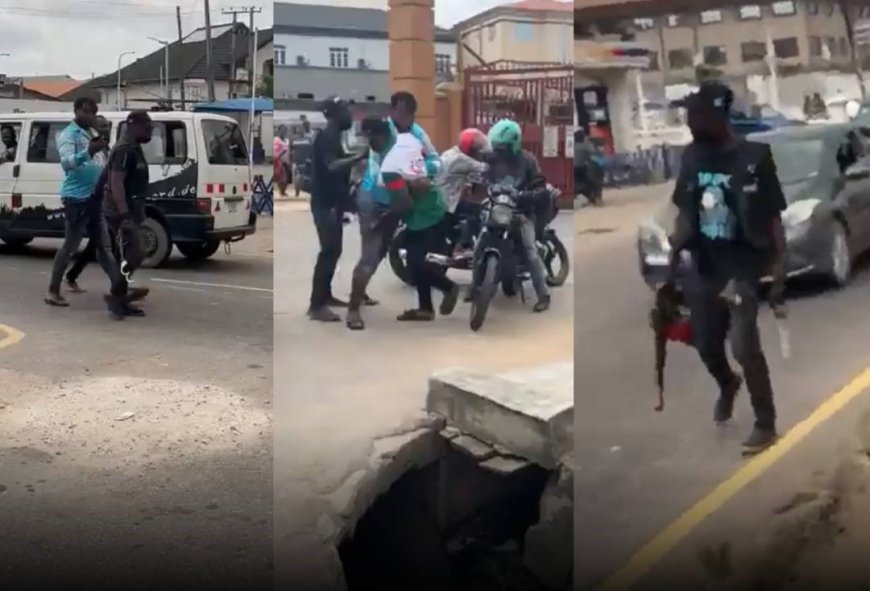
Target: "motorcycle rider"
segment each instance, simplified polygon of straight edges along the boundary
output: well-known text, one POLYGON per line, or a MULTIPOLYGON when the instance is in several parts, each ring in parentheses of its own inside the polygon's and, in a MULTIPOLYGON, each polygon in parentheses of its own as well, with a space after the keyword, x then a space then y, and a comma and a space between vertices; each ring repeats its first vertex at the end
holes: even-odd
MULTIPOLYGON (((522 132, 520 126, 515 121, 504 119, 499 121, 490 129, 487 138, 492 149, 486 179, 490 184, 501 184, 510 183, 518 190, 540 189, 547 192, 545 179, 534 155, 522 148, 522 132)), ((527 263, 533 284, 538 300, 533 309, 537 313, 549 310, 551 298, 546 279, 545 267, 537 249, 535 217, 535 208, 533 203, 521 203, 521 230, 520 234, 527 263)))
POLYGON ((489 146, 486 134, 475 128, 470 128, 462 131, 459 135, 457 144, 443 153, 441 157, 442 169, 436 181, 446 202, 449 225, 454 227, 461 222, 461 229, 454 251, 454 257, 471 256, 474 238, 479 233, 481 209, 481 204, 469 198, 471 192, 483 182, 483 176, 489 168, 485 161, 489 146))

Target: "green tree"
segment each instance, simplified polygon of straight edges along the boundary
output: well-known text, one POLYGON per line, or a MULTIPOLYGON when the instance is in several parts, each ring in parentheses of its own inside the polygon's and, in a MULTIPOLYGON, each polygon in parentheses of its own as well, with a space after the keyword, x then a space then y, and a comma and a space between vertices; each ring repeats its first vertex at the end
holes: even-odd
POLYGON ((263 97, 273 98, 273 85, 274 81, 272 76, 263 76, 256 90, 258 96, 263 97))

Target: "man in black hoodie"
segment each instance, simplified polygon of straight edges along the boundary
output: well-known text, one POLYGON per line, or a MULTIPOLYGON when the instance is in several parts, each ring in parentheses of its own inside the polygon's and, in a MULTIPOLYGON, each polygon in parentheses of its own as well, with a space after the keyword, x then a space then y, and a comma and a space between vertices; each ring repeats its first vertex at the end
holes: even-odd
POLYGON ((715 405, 714 420, 719 424, 731 418, 735 398, 744 380, 730 368, 725 349, 725 339, 729 338, 734 357, 742 368, 756 418, 754 429, 744 444, 745 453, 758 453, 776 441, 775 409, 768 367, 761 345, 757 320, 759 283, 763 276, 771 274, 775 280, 771 303, 777 316, 785 316, 785 306, 781 299, 785 242, 780 215, 786 205, 769 145, 737 138, 729 125, 733 94, 729 88, 717 82, 706 82, 687 101, 688 123, 694 139, 684 154, 672 201, 679 210, 676 233, 672 237, 674 264, 682 249, 692 254, 692 270, 685 284, 686 299, 691 309, 693 340, 706 367, 719 385, 720 395, 715 405))

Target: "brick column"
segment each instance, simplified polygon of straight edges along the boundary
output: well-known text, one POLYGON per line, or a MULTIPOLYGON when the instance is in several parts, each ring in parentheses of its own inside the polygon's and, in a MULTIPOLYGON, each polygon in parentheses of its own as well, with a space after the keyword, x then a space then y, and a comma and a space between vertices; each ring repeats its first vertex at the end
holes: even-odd
POLYGON ((435 56, 434 43, 434 0, 389 0, 388 18, 390 69, 390 84, 391 92, 406 91, 413 93, 418 102, 417 121, 431 136, 435 126, 435 87, 434 78, 435 56))

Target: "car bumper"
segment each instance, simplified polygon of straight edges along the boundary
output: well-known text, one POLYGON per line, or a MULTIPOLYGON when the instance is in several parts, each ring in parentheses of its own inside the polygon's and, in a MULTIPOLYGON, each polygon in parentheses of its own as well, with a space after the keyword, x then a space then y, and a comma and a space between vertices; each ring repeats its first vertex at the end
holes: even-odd
POLYGON ((174 242, 199 242, 215 240, 233 242, 241 240, 256 232, 256 215, 252 212, 249 217, 248 223, 243 225, 217 229, 213 227, 214 219, 209 216, 167 216, 167 221, 174 242))

